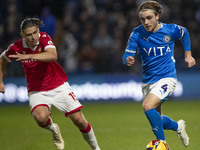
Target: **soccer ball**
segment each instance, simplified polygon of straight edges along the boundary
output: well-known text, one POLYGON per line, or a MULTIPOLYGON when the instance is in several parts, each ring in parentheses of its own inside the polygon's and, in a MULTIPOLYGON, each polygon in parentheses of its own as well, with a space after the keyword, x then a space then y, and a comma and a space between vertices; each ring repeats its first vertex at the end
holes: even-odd
POLYGON ((147 145, 146 150, 169 150, 169 149, 168 145, 164 142, 160 140, 153 140, 147 145))

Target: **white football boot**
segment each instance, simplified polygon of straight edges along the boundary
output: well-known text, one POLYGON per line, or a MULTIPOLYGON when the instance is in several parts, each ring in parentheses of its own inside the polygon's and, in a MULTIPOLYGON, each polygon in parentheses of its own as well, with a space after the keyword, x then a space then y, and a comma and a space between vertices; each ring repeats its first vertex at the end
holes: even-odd
POLYGON ((63 150, 64 148, 64 140, 63 139, 58 125, 54 123, 56 127, 58 132, 57 133, 53 132, 52 131, 53 142, 55 146, 58 150, 63 150))
POLYGON ((185 127, 186 127, 185 122, 184 120, 180 120, 176 123, 178 123, 178 126, 177 135, 181 140, 184 146, 187 147, 189 144, 189 138, 186 132, 185 127))

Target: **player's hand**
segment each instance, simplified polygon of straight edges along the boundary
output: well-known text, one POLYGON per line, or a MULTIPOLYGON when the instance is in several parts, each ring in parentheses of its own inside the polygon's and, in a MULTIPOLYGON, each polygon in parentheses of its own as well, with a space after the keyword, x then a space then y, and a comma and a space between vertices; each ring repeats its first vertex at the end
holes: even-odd
POLYGON ((5 87, 3 82, 1 82, 0 85, 0 93, 5 93, 5 87))
POLYGON ((185 61, 187 64, 189 68, 194 66, 195 64, 196 66, 196 62, 195 59, 191 56, 187 57, 185 57, 185 61))
POLYGON ((128 66, 132 66, 133 65, 135 61, 134 57, 130 56, 128 56, 126 60, 127 62, 127 63, 128 66))
POLYGON ((17 52, 15 52, 17 53, 13 55, 9 55, 9 57, 17 59, 15 60, 17 61, 26 60, 30 59, 29 55, 21 54, 17 52))

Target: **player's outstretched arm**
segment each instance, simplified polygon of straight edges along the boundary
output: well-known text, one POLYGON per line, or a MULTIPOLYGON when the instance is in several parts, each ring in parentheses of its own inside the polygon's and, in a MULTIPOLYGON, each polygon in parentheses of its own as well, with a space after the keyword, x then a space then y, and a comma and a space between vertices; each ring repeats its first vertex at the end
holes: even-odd
POLYGON ((194 58, 192 57, 191 52, 192 51, 185 51, 185 62, 187 63, 188 67, 192 67, 197 64, 196 63, 196 62, 194 58))
POLYGON ((45 52, 34 54, 21 54, 16 52, 16 54, 14 55, 9 55, 9 57, 14 58, 17 60, 15 61, 28 60, 32 59, 34 60, 46 62, 55 61, 57 60, 57 52, 55 48, 49 48, 45 50, 45 52))
POLYGON ((1 53, 0 60, 0 93, 4 93, 5 91, 5 87, 3 81, 3 76, 5 68, 6 68, 7 62, 3 55, 1 53))

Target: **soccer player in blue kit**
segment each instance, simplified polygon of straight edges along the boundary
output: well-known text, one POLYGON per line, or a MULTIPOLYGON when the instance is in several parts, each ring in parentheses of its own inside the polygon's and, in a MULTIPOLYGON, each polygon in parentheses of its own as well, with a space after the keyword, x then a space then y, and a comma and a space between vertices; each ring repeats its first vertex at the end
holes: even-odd
POLYGON ((176 76, 175 62, 174 55, 174 42, 176 39, 180 39, 184 48, 185 52, 185 61, 190 68, 196 64, 195 60, 191 54, 191 47, 189 34, 186 28, 175 24, 168 24, 162 23, 158 20, 162 11, 162 6, 158 2, 154 1, 146 1, 141 3, 138 9, 140 21, 143 24, 135 28, 134 28, 129 38, 127 46, 125 52, 123 56, 123 63, 129 65, 127 66, 131 66, 135 63, 134 57, 137 49, 141 62, 142 66, 142 90, 144 99, 143 102, 143 109, 148 120, 157 139, 165 141, 164 129, 176 131, 178 136, 181 140, 184 146, 189 146, 189 138, 185 130, 185 121, 181 119, 177 122, 166 116, 161 114, 161 106, 164 101, 172 94, 176 86, 177 81, 176 76))

